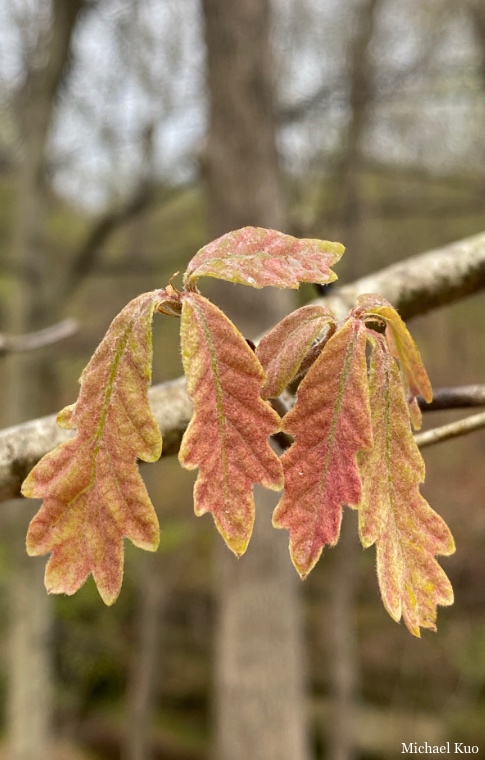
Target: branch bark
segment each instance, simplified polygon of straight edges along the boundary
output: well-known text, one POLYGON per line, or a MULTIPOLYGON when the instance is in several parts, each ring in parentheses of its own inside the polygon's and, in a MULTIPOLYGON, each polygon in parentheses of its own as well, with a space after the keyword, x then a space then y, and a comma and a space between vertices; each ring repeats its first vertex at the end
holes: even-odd
POLYGON ((485 411, 449 424, 420 433, 414 436, 415 441, 420 448, 422 448, 454 438, 461 436, 485 427, 485 411))
POLYGON ((79 327, 76 319, 68 318, 56 324, 38 331, 16 336, 0 334, 0 357, 10 353, 18 353, 35 350, 49 346, 70 337, 78 331, 79 327))
POLYGON ((418 403, 421 409, 426 412, 430 411, 445 410, 485 406, 485 385, 471 385, 456 387, 435 389, 433 393, 433 398, 432 402, 428 403, 421 397, 418 398, 418 403))
MULTIPOLYGON (((413 257, 341 288, 333 295, 319 301, 331 307, 339 317, 343 317, 360 293, 376 292, 389 299, 400 311, 404 318, 409 318, 485 289, 485 233, 433 251, 413 257)), ((19 496, 21 482, 39 459, 68 437, 67 431, 57 428, 54 415, 25 423, 0 432, 0 501, 19 496)), ((150 390, 150 401, 164 437, 164 456, 176 454, 183 433, 191 415, 191 405, 185 391, 185 379, 181 379, 156 386, 150 390)))
POLYGON ((354 305, 357 296, 366 293, 377 293, 389 300, 405 320, 415 316, 422 315, 433 309, 449 304, 464 297, 485 289, 485 232, 474 236, 425 253, 414 256, 340 288, 332 295, 319 301, 332 308, 339 317, 354 305))

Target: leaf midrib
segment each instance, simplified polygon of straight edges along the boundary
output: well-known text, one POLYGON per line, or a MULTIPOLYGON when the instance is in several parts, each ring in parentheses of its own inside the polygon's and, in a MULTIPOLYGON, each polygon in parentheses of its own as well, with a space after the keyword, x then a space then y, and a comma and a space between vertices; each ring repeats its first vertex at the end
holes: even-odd
POLYGON ((229 479, 228 465, 226 447, 226 434, 222 384, 219 373, 219 363, 216 349, 212 339, 212 334, 203 310, 198 304, 194 304, 194 309, 197 313, 209 351, 210 359, 216 394, 216 403, 217 417, 221 440, 221 453, 223 465, 224 498, 226 502, 229 501, 229 489, 228 485, 229 479))

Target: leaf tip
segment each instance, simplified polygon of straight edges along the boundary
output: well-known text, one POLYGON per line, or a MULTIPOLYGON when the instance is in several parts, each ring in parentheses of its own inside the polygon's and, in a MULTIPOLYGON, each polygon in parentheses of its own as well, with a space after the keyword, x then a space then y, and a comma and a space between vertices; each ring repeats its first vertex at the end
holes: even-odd
MULTIPOLYGON (((454 554, 456 551, 456 545, 453 537, 450 531, 448 541, 445 547, 440 553, 444 556, 448 556, 454 554)), ((451 593, 452 601, 448 603, 452 605, 454 600, 453 595, 453 590, 451 593)))
POLYGON ((289 550, 292 563, 296 570, 301 580, 305 580, 313 569, 319 560, 323 550, 323 547, 315 552, 299 552, 297 548, 293 546, 291 540, 289 550))
POLYGON ((227 546, 239 560, 245 553, 248 547, 250 539, 250 535, 248 536, 230 536, 221 534, 227 546))
POLYGON ((25 479, 21 485, 20 491, 21 495, 27 498, 35 498, 34 493, 33 494, 34 488, 33 483, 29 474, 25 479))
POLYGON ((104 604, 109 607, 113 605, 116 601, 119 595, 119 590, 116 592, 104 592, 98 588, 101 598, 104 604))
POLYGON ((59 427, 63 429, 71 429, 75 426, 73 420, 76 404, 74 403, 65 407, 57 414, 56 418, 56 422, 59 427))
POLYGON ((155 552, 158 550, 160 543, 160 531, 158 523, 158 518, 150 525, 151 535, 143 535, 142 537, 133 535, 129 535, 127 536, 133 544, 136 547, 149 552, 155 552))
MULTIPOLYGON (((361 545, 362 545, 363 549, 367 549, 371 547, 375 542, 376 538, 368 528, 369 527, 365 524, 359 526, 359 537, 361 545)), ((364 522, 361 518, 361 522, 364 522)), ((362 518, 360 514, 359 517, 362 518)))
POLYGON ((25 549, 26 547, 26 552, 29 557, 41 556, 43 552, 38 549, 33 541, 30 541, 28 537, 26 543, 25 549))

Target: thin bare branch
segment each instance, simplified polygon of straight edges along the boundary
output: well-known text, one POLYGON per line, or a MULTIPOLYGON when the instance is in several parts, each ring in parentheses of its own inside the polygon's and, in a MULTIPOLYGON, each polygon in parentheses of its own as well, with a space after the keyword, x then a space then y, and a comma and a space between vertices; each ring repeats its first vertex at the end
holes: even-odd
MULTIPOLYGON (((405 318, 420 314, 485 288, 485 233, 415 257, 414 257, 336 290, 334 294, 318 301, 332 308, 338 317, 344 316, 354 303, 359 294, 372 292, 379 293, 393 303, 405 318)), ((57 428, 54 416, 32 421, 0 432, 0 501, 17 496, 23 479, 40 458, 69 436, 68 432, 57 428)), ((186 426, 191 416, 191 406, 185 390, 185 380, 181 379, 154 387, 150 393, 150 401, 164 437, 164 455, 175 454, 186 426)))
POLYGON ((422 448, 444 441, 467 434, 485 427, 485 411, 449 424, 420 433, 414 436, 417 445, 422 448))
MULTIPOLYGON (((109 210, 94 223, 86 238, 74 255, 61 289, 63 299, 70 296, 92 272, 96 268, 96 274, 106 272, 112 277, 114 273, 123 274, 137 273, 135 262, 124 262, 107 265, 100 264, 100 255, 103 248, 114 233, 123 225, 128 223, 147 211, 157 203, 163 201, 168 202, 184 190, 182 186, 169 187, 163 188, 155 183, 150 177, 142 177, 138 185, 134 190, 131 196, 121 207, 109 210)), ((148 266, 145 262, 143 268, 145 272, 148 266)))
POLYGON ((59 342, 75 334, 79 328, 77 320, 69 318, 56 324, 38 331, 18 336, 0 334, 0 357, 10 353, 17 353, 35 350, 49 346, 59 342))
POLYGON ((71 264, 63 289, 63 296, 71 295, 88 274, 89 275, 98 261, 100 249, 117 229, 147 209, 153 203, 156 196, 154 185, 149 182, 142 182, 133 195, 121 209, 110 210, 95 223, 88 236, 77 252, 71 264))
POLYGON ((431 411, 444 410, 485 406, 485 385, 470 385, 466 386, 433 389, 433 402, 427 403, 422 397, 418 397, 418 403, 421 409, 426 412, 431 411))

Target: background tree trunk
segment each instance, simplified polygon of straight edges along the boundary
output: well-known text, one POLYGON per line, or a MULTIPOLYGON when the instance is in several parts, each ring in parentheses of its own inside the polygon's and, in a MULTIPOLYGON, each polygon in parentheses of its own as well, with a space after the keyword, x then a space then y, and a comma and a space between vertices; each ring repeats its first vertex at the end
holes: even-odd
MULTIPOLYGON (((217 760, 304 760, 308 758, 306 734, 300 603, 297 578, 288 555, 286 535, 279 534, 271 527, 271 514, 277 500, 274 494, 257 489, 255 529, 247 555, 238 562, 223 545, 217 545, 215 571, 219 602, 219 617, 215 646, 215 743, 217 760)), ((206 184, 211 237, 248 225, 285 229, 285 207, 276 146, 271 61, 269 4, 264 0, 203 0, 207 54, 207 67, 211 106, 208 142, 201 161, 206 184)), ((248 337, 273 324, 293 307, 293 296, 282 291, 273 296, 250 289, 217 285, 217 300, 248 337)))
POLYGON ((340 539, 336 548, 331 569, 331 590, 328 604, 323 606, 326 620, 322 620, 322 629, 327 631, 327 658, 329 665, 330 694, 332 701, 331 721, 326 732, 328 736, 328 757, 332 760, 352 760, 357 757, 358 737, 356 733, 356 726, 359 679, 358 645, 356 633, 356 598, 357 566, 360 546, 357 533, 355 515, 349 514, 350 510, 345 508, 340 539))
MULTIPOLYGON (((364 200, 365 194, 362 187, 363 169, 362 143, 368 124, 370 112, 374 102, 375 87, 374 82, 374 70, 371 45, 382 0, 360 0, 355 11, 355 31, 350 43, 348 53, 349 83, 349 117, 346 129, 343 133, 339 153, 334 172, 334 195, 332 217, 329 221, 329 239, 342 240, 350 252, 357 255, 361 249, 365 211, 364 200)), ((353 278, 366 268, 358 261, 351 268, 352 256, 345 260, 347 277, 353 278)))
POLYGON ((149 760, 153 757, 152 746, 153 742, 152 731, 153 710, 160 673, 161 632, 164 624, 165 605, 168 595, 166 586, 163 580, 163 569, 157 555, 147 555, 142 558, 139 565, 138 594, 139 606, 136 617, 135 641, 133 645, 131 669, 127 698, 127 721, 126 740, 122 749, 122 760, 149 760))
MULTIPOLYGON (((58 94, 67 69, 73 31, 80 11, 84 4, 84 0, 53 0, 51 27, 39 33, 38 48, 34 53, 38 60, 30 67, 17 104, 17 114, 23 140, 21 162, 18 171, 16 213, 12 235, 11 261, 16 277, 12 284, 7 313, 7 330, 13 334, 23 334, 57 320, 59 304, 48 297, 54 277, 42 246, 45 200, 44 171, 48 138, 58 94)), ((51 681, 49 634, 51 618, 50 601, 43 587, 44 561, 32 561, 25 556, 24 539, 29 513, 25 503, 12 514, 11 529, 15 538, 10 558, 11 584, 10 626, 11 648, 9 662, 9 695, 7 735, 11 760, 49 760, 52 756, 51 737, 51 681)), ((10 424, 52 411, 56 403, 56 375, 52 360, 44 353, 11 354, 7 359, 6 422, 10 424)))

